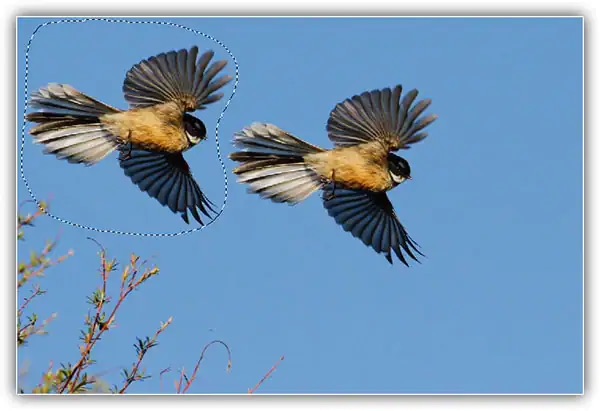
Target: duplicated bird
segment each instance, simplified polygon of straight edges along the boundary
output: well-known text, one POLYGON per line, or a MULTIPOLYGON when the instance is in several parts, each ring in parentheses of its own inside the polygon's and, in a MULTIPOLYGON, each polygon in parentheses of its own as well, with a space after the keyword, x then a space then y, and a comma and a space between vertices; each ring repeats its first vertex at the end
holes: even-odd
POLYGON ((326 150, 306 142, 272 124, 255 123, 234 134, 234 144, 244 150, 230 154, 230 159, 243 163, 232 171, 239 176, 238 181, 249 185, 249 191, 276 202, 295 204, 303 200, 316 190, 322 189, 324 206, 337 223, 379 253, 383 253, 392 265, 392 250, 404 264, 409 266, 403 251, 413 260, 418 261, 415 253, 423 255, 400 222, 386 192, 410 178, 410 166, 406 159, 391 153, 400 149, 406 149, 425 138, 428 132, 421 131, 436 119, 436 115, 420 116, 431 103, 429 98, 413 104, 418 94, 417 90, 408 91, 402 98, 402 86, 362 93, 337 104, 330 114, 327 126, 328 135, 336 148, 326 150))
POLYGON ((127 72, 123 86, 124 95, 131 108, 127 110, 119 110, 84 94, 68 85, 52 83, 31 94, 30 106, 41 110, 27 114, 27 120, 38 123, 29 132, 34 138, 34 142, 45 145, 45 153, 52 154, 71 163, 95 164, 117 148, 120 152, 119 160, 124 172, 139 188, 175 213, 180 213, 185 222, 189 223, 188 210, 199 224, 203 224, 198 210, 208 217, 214 210, 192 175, 189 166, 182 153, 206 138, 206 127, 202 121, 188 113, 201 109, 223 97, 223 93, 215 93, 233 78, 228 75, 215 78, 228 62, 224 60, 216 61, 209 65, 214 53, 209 50, 198 57, 198 47, 194 46, 188 50, 172 51, 148 58, 135 65, 127 72))

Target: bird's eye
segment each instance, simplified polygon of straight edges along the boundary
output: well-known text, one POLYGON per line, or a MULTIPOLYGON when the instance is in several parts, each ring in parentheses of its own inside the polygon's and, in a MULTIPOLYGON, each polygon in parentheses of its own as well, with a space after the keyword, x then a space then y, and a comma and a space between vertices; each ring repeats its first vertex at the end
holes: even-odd
POLYGON ((185 122, 185 131, 189 134, 193 136, 195 136, 197 135, 197 131, 195 125, 191 122, 185 122))
POLYGON ((202 121, 190 115, 185 114, 184 117, 184 129, 186 133, 188 140, 194 145, 198 143, 206 137, 206 129, 202 121))
POLYGON ((199 119, 186 113, 183 118, 184 128, 187 133, 194 136, 200 137, 204 137, 206 134, 206 129, 203 122, 199 119))

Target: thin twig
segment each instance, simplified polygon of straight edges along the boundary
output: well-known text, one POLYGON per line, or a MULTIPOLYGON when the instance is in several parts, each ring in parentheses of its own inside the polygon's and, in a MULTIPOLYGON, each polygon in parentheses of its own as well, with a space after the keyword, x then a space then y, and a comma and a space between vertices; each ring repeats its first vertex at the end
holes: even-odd
POLYGON ((26 264, 19 264, 18 270, 18 274, 20 277, 17 282, 17 287, 19 288, 29 281, 30 278, 39 277, 43 276, 44 271, 49 268, 60 263, 74 254, 72 249, 65 254, 51 261, 48 257, 58 242, 59 236, 57 236, 54 241, 47 243, 39 255, 35 255, 36 262, 32 261, 26 264), (30 271, 36 267, 37 267, 34 271, 30 271))
POLYGON ((35 284, 33 288, 31 296, 25 299, 24 303, 22 304, 18 310, 17 314, 18 318, 22 316, 24 310, 27 306, 35 297, 44 293, 41 289, 39 284, 35 284))
POLYGON ((45 334, 45 328, 51 321, 55 319, 57 315, 56 313, 52 313, 48 318, 44 320, 40 326, 35 327, 35 321, 31 321, 25 325, 19 328, 17 332, 18 339, 17 341, 19 345, 23 344, 28 337, 35 334, 45 334))
POLYGON ((109 273, 113 270, 115 266, 114 261, 107 262, 105 258, 104 249, 100 246, 103 251, 101 252, 102 272, 101 271, 103 281, 102 294, 96 308, 96 314, 89 333, 89 338, 84 348, 80 350, 81 356, 61 386, 57 391, 61 393, 65 391, 71 382, 71 389, 72 389, 80 374, 87 365, 87 358, 96 342, 100 340, 103 334, 114 322, 118 310, 129 294, 150 277, 158 273, 158 269, 156 268, 145 270, 141 277, 134 281, 135 275, 138 271, 136 264, 139 258, 132 255, 130 265, 125 267, 121 280, 121 288, 119 297, 107 320, 101 323, 99 320, 105 303, 110 301, 106 296, 106 285, 109 273), (132 272, 131 277, 127 275, 131 266, 132 272))
POLYGON ((45 213, 44 209, 39 208, 36 212, 25 217, 20 219, 17 223, 17 228, 18 230, 22 228, 24 226, 28 226, 32 225, 32 223, 36 218, 45 213))
POLYGON ((159 389, 162 394, 162 378, 164 373, 170 372, 171 368, 170 366, 162 370, 159 374, 159 389))
MULTIPOLYGON (((73 368, 71 373, 65 380, 63 385, 58 392, 61 393, 66 389, 72 379, 71 390, 78 379, 80 374, 85 367, 86 360, 92 348, 103 332, 102 328, 95 339, 94 336, 104 304, 106 301, 106 295, 107 271, 105 253, 104 247, 96 240, 90 237, 86 238, 96 243, 101 250, 100 255, 101 259, 102 279, 103 283, 102 288, 102 294, 99 302, 96 307, 96 311, 89 335, 90 337, 86 344, 85 348, 81 352, 81 357, 73 368)), ((110 316, 109 321, 104 324, 110 324, 110 316)))
POLYGON ((139 368, 144 357, 148 350, 154 346, 159 335, 169 326, 172 321, 172 316, 163 324, 161 324, 160 328, 156 331, 154 335, 145 346, 141 346, 138 354, 137 361, 132 368, 130 374, 130 378, 127 378, 123 386, 119 391, 120 394, 123 394, 128 387, 132 382, 136 380, 138 373, 139 368))
POLYGON ((185 393, 189 388, 196 377, 200 364, 204 357, 206 351, 211 345, 216 344, 222 344, 226 349, 228 354, 227 373, 231 368, 232 363, 231 356, 231 352, 227 344, 220 340, 213 340, 205 345, 201 353, 201 355, 197 363, 191 376, 187 381, 187 383, 182 392, 185 393))
POLYGON ((263 377, 252 389, 248 389, 248 394, 253 394, 261 385, 270 375, 271 373, 275 371, 277 367, 284 359, 284 355, 283 354, 280 358, 271 368, 263 377))
POLYGON ((98 245, 101 250, 103 256, 104 254, 105 256, 105 250, 101 243, 99 242, 95 239, 91 237, 87 237, 85 238, 91 241, 92 241, 98 245))
POLYGON ((181 389, 184 375, 185 371, 183 370, 186 368, 182 367, 180 374, 180 376, 179 381, 175 380, 175 385, 176 391, 179 395, 181 389))
POLYGON ((18 205, 17 212, 17 231, 21 229, 24 226, 33 226, 32 222, 41 215, 47 213, 48 207, 48 203, 52 200, 52 196, 50 195, 47 201, 40 201, 39 206, 34 214, 30 214, 25 217, 21 217, 21 210, 24 205, 28 203, 34 203, 34 200, 27 200, 23 201, 18 205))

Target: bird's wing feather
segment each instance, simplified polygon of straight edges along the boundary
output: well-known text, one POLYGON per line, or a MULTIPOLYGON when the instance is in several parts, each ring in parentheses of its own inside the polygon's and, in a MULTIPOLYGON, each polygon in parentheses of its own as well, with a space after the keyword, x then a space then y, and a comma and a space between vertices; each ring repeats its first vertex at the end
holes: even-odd
POLYGON ((215 61, 209 66, 214 53, 210 50, 198 57, 198 47, 194 46, 189 51, 185 49, 163 53, 146 59, 135 65, 127 72, 123 87, 125 98, 132 107, 145 107, 172 101, 178 102, 185 111, 192 111, 205 108, 205 105, 215 102, 223 97, 223 93, 214 93, 233 78, 229 75, 214 78, 227 64, 226 60, 215 61))
POLYGON ((203 223, 197 210, 199 209, 205 216, 210 217, 209 211, 215 212, 211 203, 202 192, 192 175, 188 164, 180 153, 171 154, 148 151, 132 148, 130 152, 127 148, 121 149, 120 164, 125 173, 140 190, 146 192, 149 196, 158 200, 163 206, 167 206, 175 213, 180 213, 185 222, 189 223, 187 212, 189 211, 196 220, 201 224, 203 223))
POLYGON ((403 252, 415 261, 419 261, 414 253, 424 256, 418 249, 418 245, 408 234, 398 219, 393 207, 386 194, 344 189, 336 187, 334 192, 331 184, 324 188, 324 205, 328 212, 344 230, 349 232, 355 237, 361 239, 364 244, 372 248, 378 253, 383 253, 388 261, 392 264, 392 250, 401 262, 409 266, 403 252))
POLYGON ((402 87, 398 85, 392 89, 388 88, 367 92, 351 97, 336 105, 330 114, 327 126, 327 131, 330 139, 336 146, 350 146, 375 141, 381 141, 387 150, 405 149, 426 137, 428 133, 421 131, 438 117, 434 114, 423 117, 419 117, 431 103, 430 99, 422 100, 413 105, 418 93, 417 89, 406 93, 402 99, 402 87))

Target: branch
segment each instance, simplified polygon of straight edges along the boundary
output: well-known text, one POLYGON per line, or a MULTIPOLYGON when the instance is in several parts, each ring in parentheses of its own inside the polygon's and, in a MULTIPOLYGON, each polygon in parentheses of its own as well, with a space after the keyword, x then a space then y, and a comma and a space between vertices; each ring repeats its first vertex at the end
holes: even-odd
POLYGON ((130 372, 125 372, 126 379, 124 385, 118 392, 122 395, 132 382, 146 378, 143 374, 139 374, 139 368, 144 357, 148 350, 157 344, 156 340, 161 333, 169 326, 172 321, 172 316, 165 323, 161 323, 160 327, 155 333, 153 337, 145 342, 139 339, 138 340, 138 345, 133 344, 138 353, 137 361, 130 372))
POLYGON ((283 354, 280 358, 271 368, 263 377, 252 389, 248 389, 248 394, 253 394, 260 386, 270 375, 271 373, 275 371, 277 367, 284 359, 284 355, 283 354))
MULTIPOLYGON (((228 354, 228 360, 227 367, 226 371, 229 372, 231 368, 232 363, 231 356, 231 352, 227 344, 220 340, 214 340, 205 345, 202 351, 199 359, 190 378, 188 379, 186 378, 182 370, 182 377, 185 377, 187 383, 183 389, 182 393, 186 393, 189 388, 196 377, 200 364, 204 357, 206 351, 211 345, 215 344, 219 344, 223 345, 226 349, 228 354)), ((181 378, 177 388, 177 393, 180 393, 181 385, 182 381, 181 378)))
POLYGON ((161 371, 159 375, 159 383, 160 387, 159 389, 162 394, 162 378, 164 373, 167 373, 171 371, 171 367, 169 366, 161 371))
POLYGON ((62 393, 68 389, 68 392, 72 392, 76 388, 78 379, 82 370, 89 365, 89 355, 96 342, 100 340, 104 332, 108 330, 115 320, 116 314, 121 305, 130 293, 152 276, 158 274, 159 271, 157 267, 150 269, 146 268, 140 277, 136 279, 138 272, 137 261, 140 258, 132 254, 129 265, 125 267, 121 276, 121 282, 119 298, 105 322, 106 314, 103 310, 105 303, 110 302, 110 298, 106 296, 106 287, 108 278, 110 272, 114 271, 116 264, 115 260, 107 261, 105 257, 105 250, 96 240, 90 239, 99 245, 101 249, 101 263, 102 289, 94 292, 91 298, 88 298, 89 302, 96 307, 96 312, 93 321, 86 317, 86 323, 89 328, 87 333, 84 333, 84 341, 86 345, 80 348, 81 355, 78 361, 66 376, 61 386, 57 390, 58 393, 62 393))
POLYGON ((30 200, 26 200, 20 204, 18 208, 17 229, 20 230, 24 226, 32 226, 33 221, 41 215, 46 213, 47 207, 47 202, 41 201, 37 210, 34 214, 28 214, 25 218, 20 215, 21 208, 24 204, 29 203, 34 201, 30 200))
POLYGON ((19 324, 17 332, 17 342, 18 346, 25 344, 27 339, 32 335, 36 334, 39 335, 43 335, 47 333, 45 329, 50 322, 56 318, 57 314, 53 313, 45 320, 44 320, 40 326, 36 326, 38 317, 34 314, 28 318, 29 322, 24 326, 20 326, 20 320, 18 320, 19 324))
POLYGON ((47 291, 41 290, 41 289, 39 284, 37 284, 33 287, 31 296, 27 298, 26 298, 24 302, 20 307, 18 310, 17 315, 20 318, 22 315, 24 310, 31 301, 36 297, 45 293, 47 291))
POLYGON ((74 254, 72 249, 65 254, 53 260, 48 257, 58 242, 58 236, 54 241, 48 242, 39 255, 34 252, 31 253, 30 262, 26 264, 24 263, 19 263, 17 270, 18 275, 17 288, 19 288, 29 281, 30 278, 35 277, 41 277, 46 269, 60 263, 74 254))

